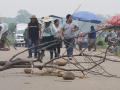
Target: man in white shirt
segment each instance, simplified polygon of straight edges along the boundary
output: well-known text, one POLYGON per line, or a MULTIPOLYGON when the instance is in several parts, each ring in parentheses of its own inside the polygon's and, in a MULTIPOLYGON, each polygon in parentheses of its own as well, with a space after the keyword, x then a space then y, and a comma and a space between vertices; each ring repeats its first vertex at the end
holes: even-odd
POLYGON ((75 26, 72 22, 72 15, 68 14, 66 17, 66 23, 63 27, 63 34, 64 38, 65 42, 64 40, 67 51, 67 55, 70 61, 71 60, 72 60, 73 53, 74 41, 75 33, 76 29, 75 31, 75 26))

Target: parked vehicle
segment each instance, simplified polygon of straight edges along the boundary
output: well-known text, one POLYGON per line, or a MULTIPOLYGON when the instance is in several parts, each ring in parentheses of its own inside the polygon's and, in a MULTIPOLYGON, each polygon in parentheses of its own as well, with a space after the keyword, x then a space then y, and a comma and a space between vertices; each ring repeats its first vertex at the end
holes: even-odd
POLYGON ((18 46, 24 46, 25 44, 24 35, 23 35, 25 31, 26 27, 27 29, 27 24, 23 23, 18 24, 16 25, 15 36, 15 45, 18 46))

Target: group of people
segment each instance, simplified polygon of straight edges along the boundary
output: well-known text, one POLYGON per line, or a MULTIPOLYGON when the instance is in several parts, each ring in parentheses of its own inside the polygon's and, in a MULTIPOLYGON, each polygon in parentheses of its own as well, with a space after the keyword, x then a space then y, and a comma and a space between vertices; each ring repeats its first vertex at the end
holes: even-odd
POLYGON ((114 52, 116 52, 118 48, 116 47, 119 46, 120 46, 120 32, 118 31, 109 31, 105 38, 105 42, 106 42, 109 47, 110 45, 109 51, 113 53, 114 52))
POLYGON ((94 50, 92 51, 96 51, 96 37, 97 39, 96 35, 96 31, 94 27, 95 26, 91 26, 90 28, 90 32, 89 33, 85 33, 81 32, 79 33, 76 39, 76 43, 78 46, 80 51, 81 51, 83 47, 87 48, 88 46, 88 51, 91 51, 92 47, 94 50), (87 37, 87 41, 85 41, 86 38, 84 37, 87 37), (83 45, 84 45, 84 46, 83 46, 83 45))
MULTIPOLYGON (((72 60, 74 44, 75 44, 75 33, 78 29, 74 23, 71 21, 73 21, 72 19, 72 15, 68 14, 66 17, 66 22, 61 28, 59 19, 55 19, 53 22, 49 20, 48 20, 45 18, 43 18, 44 26, 43 26, 39 23, 37 17, 33 15, 30 19, 31 20, 29 24, 28 22, 28 30, 27 28, 28 36, 28 48, 31 48, 32 46, 36 46, 40 43, 45 44, 43 43, 47 43, 44 45, 48 46, 46 49, 49 50, 50 54, 50 59, 53 59, 55 57, 59 57, 61 52, 60 51, 62 50, 60 50, 62 46, 62 42, 63 40, 66 48, 67 54, 69 60, 72 60), (49 42, 53 42, 51 41, 58 41, 53 45, 49 46, 49 45, 48 41, 49 42)), ((91 26, 91 31, 92 32, 88 33, 89 43, 88 48, 89 52, 94 45, 95 50, 94 48, 95 51, 96 49, 96 43, 95 45, 96 39, 96 34, 95 30, 93 26, 91 26)), ((34 57, 37 58, 38 56, 38 47, 34 47, 34 51, 33 49, 29 49, 28 56, 28 58, 31 58, 32 56, 33 51, 34 53, 34 57)), ((45 51, 46 50, 42 50, 43 54, 45 51)), ((84 35, 82 36, 83 37, 79 36, 80 38, 84 37, 84 35)), ((80 51, 81 49, 82 51, 81 47, 80 45, 80 51)), ((79 44, 81 45, 82 43, 79 44)))
POLYGON ((109 45, 111 45, 115 40, 116 39, 120 39, 120 32, 110 31, 109 31, 105 38, 105 42, 109 45))

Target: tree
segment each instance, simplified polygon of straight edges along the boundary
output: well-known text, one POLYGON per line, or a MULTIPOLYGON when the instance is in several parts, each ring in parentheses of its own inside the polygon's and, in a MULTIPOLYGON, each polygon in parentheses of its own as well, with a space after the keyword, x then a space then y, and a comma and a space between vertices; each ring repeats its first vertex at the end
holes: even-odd
POLYGON ((8 29, 11 33, 15 32, 16 24, 17 23, 11 23, 8 25, 8 29))
POLYGON ((8 24, 12 23, 16 23, 16 22, 15 18, 5 17, 3 21, 3 22, 8 24))
POLYGON ((16 17, 16 21, 19 23, 28 23, 29 21, 30 16, 31 18, 31 14, 26 10, 20 10, 19 9, 18 14, 16 17))

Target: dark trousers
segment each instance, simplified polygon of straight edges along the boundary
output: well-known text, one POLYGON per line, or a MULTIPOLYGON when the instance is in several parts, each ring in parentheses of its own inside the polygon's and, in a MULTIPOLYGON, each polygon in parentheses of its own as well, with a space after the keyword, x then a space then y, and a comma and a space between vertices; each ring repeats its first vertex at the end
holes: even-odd
POLYGON ((56 54, 58 55, 56 56, 60 55, 60 48, 62 47, 56 47, 54 51, 55 53, 56 54))
POLYGON ((62 40, 59 38, 55 37, 55 41, 56 40, 58 41, 55 43, 59 43, 55 45, 54 49, 55 57, 59 57, 61 51, 60 50, 62 46, 62 40))
MULTIPOLYGON (((49 41, 54 41, 55 40, 54 36, 44 36, 42 39, 42 43, 51 42, 49 41)), ((48 50, 50 53, 50 59, 53 59, 54 49, 55 51, 55 45, 51 46, 45 49, 48 50)), ((49 44, 47 44, 44 46, 49 46, 49 44)), ((44 53, 44 50, 41 51, 44 53)), ((51 44, 53 44, 52 42, 51 44)), ((55 55, 56 57, 56 54, 55 55)))

